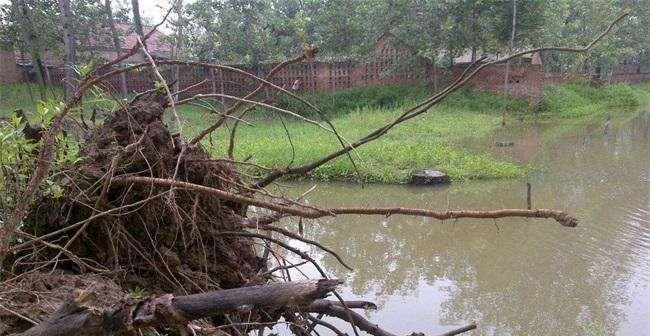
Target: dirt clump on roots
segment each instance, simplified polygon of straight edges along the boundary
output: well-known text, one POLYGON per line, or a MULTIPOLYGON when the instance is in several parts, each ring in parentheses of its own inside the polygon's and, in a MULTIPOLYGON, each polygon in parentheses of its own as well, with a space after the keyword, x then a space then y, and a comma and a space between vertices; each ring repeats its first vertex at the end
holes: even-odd
POLYGON ((35 272, 27 274, 13 283, 0 294, 0 302, 2 306, 0 310, 0 335, 9 334, 22 331, 31 327, 32 323, 45 320, 66 301, 70 299, 72 293, 79 290, 92 292, 94 304, 100 307, 110 307, 128 298, 123 289, 110 279, 94 274, 73 274, 58 270, 48 274, 35 272), (19 318, 16 313, 21 314, 19 318))
POLYGON ((83 161, 56 175, 55 182, 65 189, 62 197, 42 196, 35 202, 21 229, 35 237, 54 233, 48 241, 65 247, 69 253, 35 243, 15 253, 4 266, 15 274, 54 269, 73 274, 100 273, 125 289, 142 288, 155 292, 188 293, 245 286, 265 282, 258 275, 265 264, 255 253, 250 238, 233 236, 219 236, 218 232, 242 230, 240 222, 245 217, 246 205, 221 200, 187 190, 147 184, 107 183, 112 177, 130 175, 180 180, 239 194, 250 194, 242 186, 238 173, 230 163, 213 159, 201 146, 187 147, 180 159, 182 144, 179 134, 172 134, 163 119, 168 97, 159 91, 153 91, 139 96, 125 106, 107 114, 103 123, 87 130, 81 153, 83 161), (60 233, 70 226, 75 228, 60 233))

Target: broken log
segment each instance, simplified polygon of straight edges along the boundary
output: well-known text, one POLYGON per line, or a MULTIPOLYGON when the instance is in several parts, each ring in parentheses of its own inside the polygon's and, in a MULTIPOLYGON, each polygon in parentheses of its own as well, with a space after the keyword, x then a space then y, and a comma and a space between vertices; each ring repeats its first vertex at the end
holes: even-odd
POLYGON ((286 307, 308 307, 314 300, 326 297, 342 281, 326 279, 318 279, 236 288, 183 296, 175 296, 171 294, 153 295, 143 299, 130 299, 118 304, 116 308, 103 309, 90 306, 94 295, 87 291, 79 291, 46 320, 17 336, 50 336, 135 335, 139 329, 150 327, 184 327, 191 320, 245 310, 270 309, 282 309, 286 307))

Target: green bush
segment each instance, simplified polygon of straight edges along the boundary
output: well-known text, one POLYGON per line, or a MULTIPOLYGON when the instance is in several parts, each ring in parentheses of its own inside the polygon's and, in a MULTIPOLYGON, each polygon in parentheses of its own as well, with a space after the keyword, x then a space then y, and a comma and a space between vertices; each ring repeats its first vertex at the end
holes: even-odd
POLYGON ((639 105, 639 100, 635 91, 630 85, 624 84, 616 84, 612 85, 609 85, 600 90, 600 94, 601 98, 605 104, 609 107, 628 107, 635 106, 639 105))

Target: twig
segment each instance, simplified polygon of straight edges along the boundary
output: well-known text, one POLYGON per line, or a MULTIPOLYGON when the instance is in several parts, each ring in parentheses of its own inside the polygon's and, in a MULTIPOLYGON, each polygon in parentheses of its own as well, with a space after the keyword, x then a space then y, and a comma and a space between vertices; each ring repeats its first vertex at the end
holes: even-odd
POLYGON ((257 238, 269 241, 274 243, 294 253, 299 256, 304 260, 309 261, 324 278, 328 278, 327 274, 315 260, 306 253, 283 242, 277 239, 266 236, 265 235, 248 232, 240 231, 225 231, 221 232, 215 232, 214 235, 221 236, 240 236, 253 238, 257 238))
MULTIPOLYGON (((270 71, 265 78, 267 82, 275 76, 275 74, 285 67, 291 64, 298 63, 308 57, 304 51, 301 55, 292 59, 286 61, 279 64, 270 71)), ((202 131, 191 140, 189 144, 193 145, 197 143, 206 136, 222 125, 226 118, 221 118, 202 131)), ((258 86, 258 87, 243 98, 244 99, 249 99, 255 96, 265 88, 267 87, 267 84, 264 82, 258 86)), ((243 105, 243 101, 238 101, 224 112, 226 114, 230 114, 234 112, 243 105)))
POLYGON ((284 265, 278 266, 261 274, 263 276, 269 275, 277 271, 282 270, 286 270, 304 265, 305 264, 309 262, 306 260, 305 260, 301 262, 300 263, 288 265, 284 265))
POLYGON ((22 314, 4 306, 5 305, 0 304, 0 309, 2 309, 20 318, 21 319, 26 321, 32 324, 32 325, 36 325, 39 323, 38 322, 22 314))
MULTIPOLYGON (((176 123, 179 131, 179 137, 181 140, 181 144, 184 140, 183 133, 183 126, 177 111, 173 96, 166 81, 159 71, 157 66, 154 60, 148 51, 142 40, 138 37, 137 41, 142 48, 142 52, 146 57, 155 75, 158 79, 160 84, 164 89, 168 99, 169 105, 171 109, 176 123)), ((174 146, 173 141, 172 142, 172 146, 174 146)))
POLYGON ((320 319, 314 317, 308 314, 307 313, 307 318, 315 324, 324 326, 332 331, 338 336, 346 336, 346 334, 342 332, 337 328, 333 325, 320 319))
POLYGON ((340 305, 331 304, 329 305, 322 304, 324 305, 310 305, 308 309, 309 312, 325 314, 334 317, 353 323, 360 329, 374 336, 398 336, 381 328, 377 325, 369 321, 361 315, 340 305))
POLYGON ((277 227, 270 225, 265 225, 256 227, 251 225, 250 227, 255 228, 277 232, 282 234, 290 238, 298 240, 303 242, 317 247, 330 254, 342 265, 349 270, 353 272, 353 268, 346 264, 342 258, 335 252, 319 243, 315 241, 302 237, 299 235, 285 229, 277 227))

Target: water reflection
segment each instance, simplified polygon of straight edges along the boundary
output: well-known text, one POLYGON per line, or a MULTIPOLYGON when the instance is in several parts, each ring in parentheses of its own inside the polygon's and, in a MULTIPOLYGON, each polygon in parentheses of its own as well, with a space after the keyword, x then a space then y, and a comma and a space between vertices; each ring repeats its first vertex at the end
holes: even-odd
POLYGON ((581 225, 571 230, 552 221, 528 219, 440 221, 410 217, 348 216, 320 221, 318 225, 306 225, 305 235, 333 248, 357 270, 349 273, 332 258, 323 257, 323 264, 337 277, 346 280, 345 296, 369 299, 380 304, 380 311, 370 314, 370 318, 400 335, 416 331, 434 334, 475 319, 481 328, 474 334, 523 335, 545 335, 554 334, 583 335, 603 327, 610 334, 639 335, 650 329, 650 288, 650 191, 648 174, 650 169, 649 113, 642 113, 632 121, 604 132, 601 124, 545 138, 542 130, 529 131, 530 138, 521 135, 516 142, 525 146, 507 149, 501 154, 531 160, 529 151, 534 150, 534 172, 523 181, 481 181, 440 188, 419 188, 400 186, 354 186, 342 184, 322 185, 308 197, 310 204, 387 206, 394 205, 440 209, 488 209, 526 206, 526 182, 531 182, 533 207, 550 207, 569 211, 581 218, 581 225))

